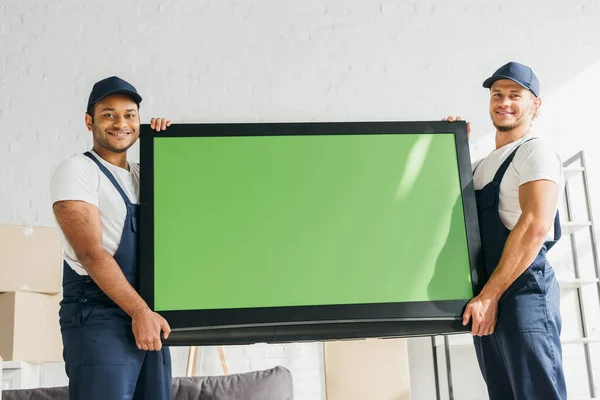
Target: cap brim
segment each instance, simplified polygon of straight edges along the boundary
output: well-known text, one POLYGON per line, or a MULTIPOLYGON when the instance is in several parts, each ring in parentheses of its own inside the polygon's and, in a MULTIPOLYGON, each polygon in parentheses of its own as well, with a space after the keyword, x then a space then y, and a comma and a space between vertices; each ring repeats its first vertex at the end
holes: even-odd
POLYGON ((530 91, 538 98, 538 94, 537 94, 530 88, 521 82, 511 77, 503 75, 497 75, 486 79, 483 83, 483 87, 490 89, 494 82, 504 79, 508 79, 514 82, 515 82, 524 88, 530 91))

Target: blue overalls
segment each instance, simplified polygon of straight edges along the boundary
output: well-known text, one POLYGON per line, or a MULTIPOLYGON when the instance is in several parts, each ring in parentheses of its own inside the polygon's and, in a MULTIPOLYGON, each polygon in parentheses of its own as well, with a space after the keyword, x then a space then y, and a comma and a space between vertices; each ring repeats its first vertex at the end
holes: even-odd
MULTIPOLYGON (((560 306, 560 290, 552 268, 546 259, 546 253, 559 239, 561 235, 559 216, 557 212, 554 221, 554 240, 545 242, 531 266, 516 279, 501 297, 498 304, 498 317, 495 331, 492 335, 480 337, 474 336, 474 343, 479 365, 488 388, 490 400, 567 400, 565 383, 562 366, 562 350, 560 340, 561 325, 560 306)), ((476 192, 476 196, 486 274, 490 276, 498 264, 507 239, 510 233, 501 220, 498 212, 500 184, 509 165, 517 152, 518 147, 504 162, 497 171, 492 182, 476 192)))
MULTIPOLYGON (((79 276, 65 261, 63 280, 63 296, 59 316, 64 348, 63 354, 69 379, 69 399, 74 400, 113 400, 130 399, 171 400, 171 389, 172 379, 170 350, 164 346, 160 351, 144 351, 137 348, 132 330, 132 319, 108 297, 101 290, 89 276, 79 276)), ((131 203, 125 193, 109 170, 90 153, 86 151, 85 155, 94 161, 120 194, 125 202, 127 211, 120 243, 114 257, 130 284, 137 290, 138 260, 138 223, 139 205, 131 203)))

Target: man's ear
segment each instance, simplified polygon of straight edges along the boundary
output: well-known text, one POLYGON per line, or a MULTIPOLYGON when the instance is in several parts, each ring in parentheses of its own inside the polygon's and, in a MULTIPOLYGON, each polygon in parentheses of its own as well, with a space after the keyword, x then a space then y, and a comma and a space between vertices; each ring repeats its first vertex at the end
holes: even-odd
POLYGON ((542 103, 542 99, 540 97, 536 97, 533 99, 532 112, 532 121, 536 119, 538 117, 542 103))
POLYGON ((90 114, 86 113, 85 116, 85 122, 86 126, 89 131, 92 131, 92 126, 93 124, 92 117, 90 114))

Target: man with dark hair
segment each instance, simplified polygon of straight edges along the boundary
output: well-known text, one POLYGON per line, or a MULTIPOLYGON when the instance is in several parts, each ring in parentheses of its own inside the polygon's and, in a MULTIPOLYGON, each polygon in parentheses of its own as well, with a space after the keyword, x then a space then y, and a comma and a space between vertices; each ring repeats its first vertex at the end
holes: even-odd
POLYGON ((532 122, 537 117, 542 101, 537 77, 528 66, 511 61, 500 68, 482 84, 490 90, 490 115, 496 130, 496 149, 483 159, 474 163, 474 181, 482 243, 486 282, 480 293, 468 303, 463 315, 463 325, 473 322, 471 330, 479 364, 491 400, 563 400, 567 398, 562 363, 560 299, 560 290, 553 270, 546 258, 546 254, 559 239, 561 234, 557 205, 559 191, 563 184, 562 165, 557 153, 543 140, 531 133, 532 122))
MULTIPOLYGON (((140 125, 139 108, 142 98, 131 84, 115 76, 96 82, 90 94, 85 117, 86 126, 93 136, 93 149, 63 161, 54 172, 50 186, 54 213, 64 237, 63 297, 59 315, 64 348, 64 358, 69 379, 69 396, 71 400, 142 399, 171 400, 171 361, 169 349, 162 346, 161 331, 166 339, 170 332, 169 324, 159 314, 152 312, 137 291, 139 267, 138 262, 139 164, 127 160, 127 150, 138 140, 140 125)), ((158 131, 165 129, 171 124, 171 120, 152 118, 150 126, 158 131)))

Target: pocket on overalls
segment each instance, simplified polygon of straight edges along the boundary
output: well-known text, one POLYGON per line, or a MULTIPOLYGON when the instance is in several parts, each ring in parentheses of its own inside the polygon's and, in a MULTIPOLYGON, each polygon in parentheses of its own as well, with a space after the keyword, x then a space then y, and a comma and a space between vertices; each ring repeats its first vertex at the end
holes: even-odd
POLYGON ((167 347, 163 346, 161 350, 163 354, 163 363, 166 365, 171 365, 172 360, 171 359, 171 355, 169 347, 167 347))
POLYGON ((547 332, 547 316, 546 301, 540 280, 544 281, 543 271, 530 266, 509 288, 499 304, 499 320, 501 319, 504 330, 514 333, 539 332, 547 332))
POLYGON ((118 314, 119 309, 106 307, 100 304, 81 307, 88 312, 81 333, 81 366, 100 366, 122 364, 126 364, 128 351, 133 345, 129 336, 131 327, 122 323, 122 319, 118 314))
POLYGON ((85 326, 88 320, 92 314, 95 308, 95 305, 87 303, 80 303, 80 324, 81 326, 85 326))
POLYGON ((66 328, 70 328, 77 327, 81 326, 80 309, 78 302, 67 302, 63 301, 60 303, 59 314, 59 324, 61 329, 66 328))

